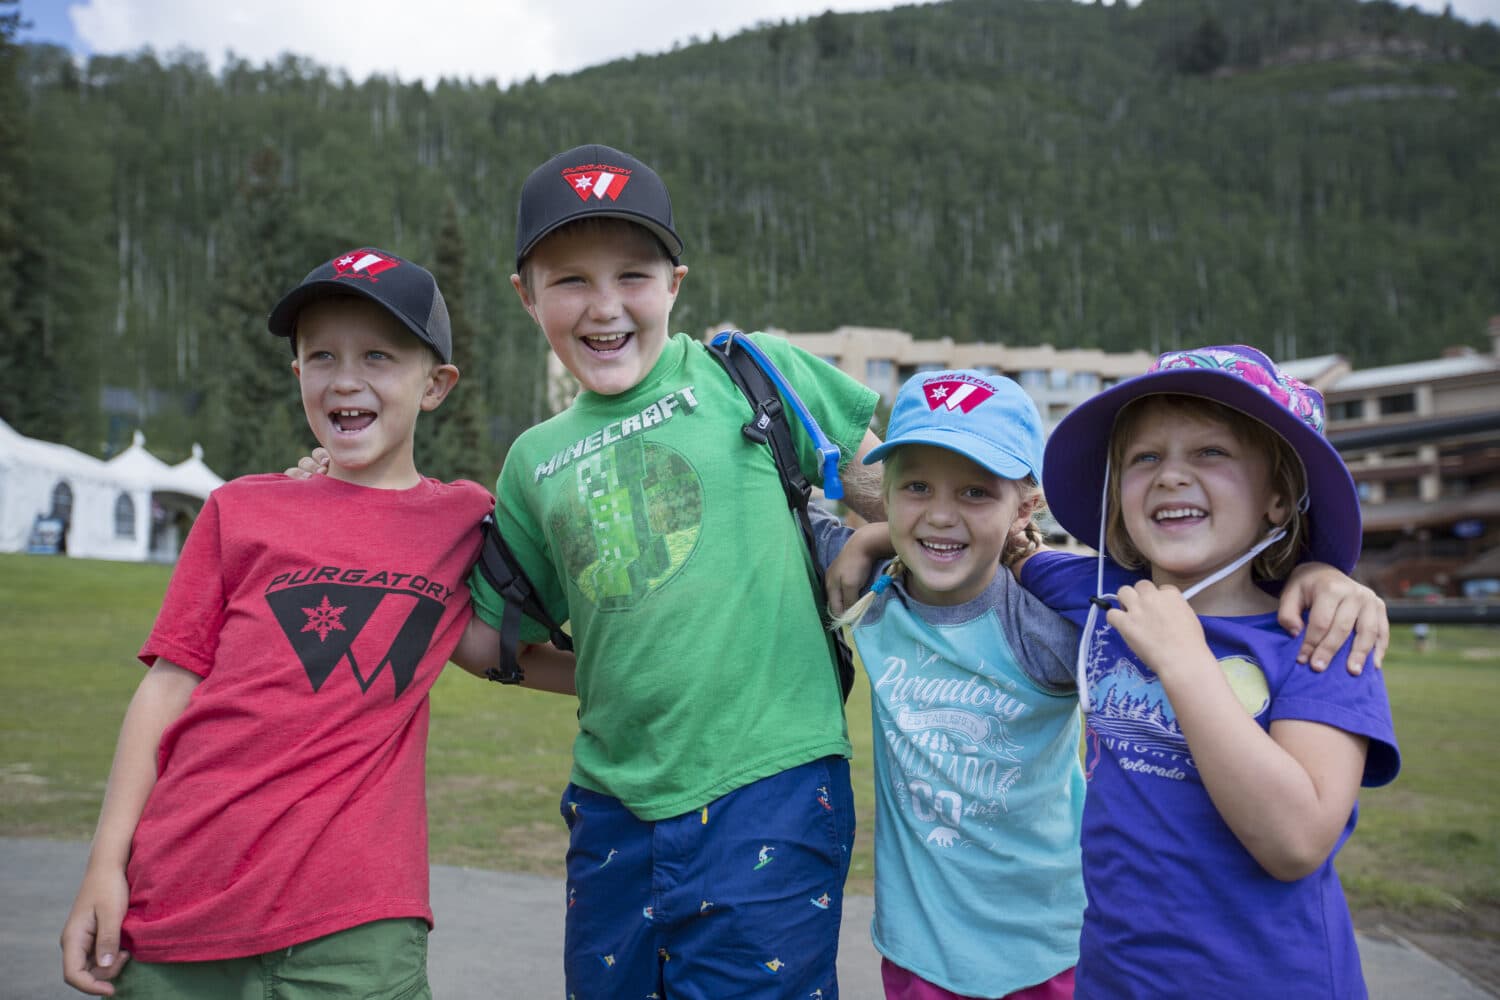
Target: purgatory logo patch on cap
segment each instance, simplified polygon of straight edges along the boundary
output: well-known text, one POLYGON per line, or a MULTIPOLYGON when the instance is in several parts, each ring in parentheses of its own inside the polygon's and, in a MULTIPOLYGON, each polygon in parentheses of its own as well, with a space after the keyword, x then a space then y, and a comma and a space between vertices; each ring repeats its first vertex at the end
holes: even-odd
POLYGON ((956 409, 966 414, 994 394, 994 388, 988 383, 970 376, 950 375, 924 383, 923 388, 925 397, 931 410, 936 410, 941 406, 951 411, 956 409))
POLYGON ((590 198, 616 200, 623 191, 630 178, 631 172, 627 169, 598 164, 589 164, 562 171, 562 176, 581 200, 586 201, 590 198))
POLYGON ((376 276, 388 270, 398 267, 400 262, 371 249, 359 249, 347 253, 334 259, 332 263, 337 277, 362 278, 373 282, 378 280, 376 276))

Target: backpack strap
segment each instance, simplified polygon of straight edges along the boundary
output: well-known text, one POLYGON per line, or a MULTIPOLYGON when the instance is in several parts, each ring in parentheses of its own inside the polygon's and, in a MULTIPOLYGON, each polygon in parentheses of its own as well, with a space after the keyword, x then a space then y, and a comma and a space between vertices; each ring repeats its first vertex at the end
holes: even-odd
POLYGON ((747 439, 769 447, 790 509, 798 524, 811 558, 811 577, 819 615, 828 641, 843 698, 847 700, 854 681, 853 657, 842 630, 832 630, 823 577, 825 568, 818 556, 816 539, 808 509, 812 486, 799 465, 792 429, 778 385, 786 381, 763 352, 747 350, 748 341, 741 343, 745 335, 737 330, 719 334, 706 346, 709 353, 724 369, 749 402, 753 418, 741 428, 747 439), (770 372, 763 370, 762 365, 770 367, 770 372))
POLYGON ((525 675, 517 658, 521 618, 523 614, 548 628, 552 644, 563 651, 573 650, 572 640, 548 614, 535 594, 535 590, 501 535, 494 514, 486 514, 480 526, 483 540, 477 565, 485 579, 505 601, 500 630, 500 653, 498 665, 485 670, 487 679, 505 684, 520 684, 525 675))

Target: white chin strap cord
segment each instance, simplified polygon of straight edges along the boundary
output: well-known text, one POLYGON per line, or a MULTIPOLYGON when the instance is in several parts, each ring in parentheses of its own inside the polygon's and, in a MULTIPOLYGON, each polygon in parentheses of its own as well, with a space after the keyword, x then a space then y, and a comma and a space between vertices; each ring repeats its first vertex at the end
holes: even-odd
MULTIPOLYGON (((1101 493, 1097 551, 1095 596, 1091 597, 1089 610, 1080 639, 1075 669, 1080 707, 1085 714, 1093 711, 1087 685, 1087 667, 1089 651, 1100 610, 1109 608, 1109 602, 1119 600, 1114 593, 1104 593, 1105 538, 1110 464, 1106 458, 1104 481, 1101 493)), ((1286 526, 1277 526, 1245 553, 1183 591, 1183 597, 1188 600, 1231 574, 1287 535, 1286 526)), ((1309 500, 1305 493, 1299 500, 1298 510, 1306 512, 1309 500)))

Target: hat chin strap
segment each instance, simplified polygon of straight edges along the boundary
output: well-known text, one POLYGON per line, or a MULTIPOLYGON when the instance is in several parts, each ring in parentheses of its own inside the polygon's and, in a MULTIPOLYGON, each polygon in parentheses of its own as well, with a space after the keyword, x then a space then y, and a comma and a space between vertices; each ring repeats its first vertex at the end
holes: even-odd
MULTIPOLYGON (((1108 457, 1105 465, 1104 486, 1101 492, 1100 515, 1098 534, 1095 595, 1090 598, 1090 607, 1080 639, 1075 669, 1080 707, 1085 714, 1093 710, 1087 684, 1087 661, 1100 609, 1108 609, 1110 600, 1118 601, 1117 594, 1103 592, 1104 565, 1106 558, 1105 540, 1109 475, 1110 466, 1108 457)), ((1183 599, 1188 600, 1231 574, 1252 560, 1267 548, 1287 536, 1287 529, 1284 524, 1273 527, 1266 535, 1246 552, 1182 592, 1183 599)), ((1298 501, 1299 510, 1306 510, 1308 498, 1305 493, 1298 501)))

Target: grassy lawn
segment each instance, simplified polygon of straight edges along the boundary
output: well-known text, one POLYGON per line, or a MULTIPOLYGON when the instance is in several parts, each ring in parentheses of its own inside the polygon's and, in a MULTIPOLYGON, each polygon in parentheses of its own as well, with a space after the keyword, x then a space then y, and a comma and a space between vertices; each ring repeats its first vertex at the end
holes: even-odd
MULTIPOLYGON (((1500 741, 1492 716, 1500 698, 1500 631, 1453 627, 1438 629, 1433 649, 1418 654, 1406 629, 1399 629, 1386 669, 1405 767, 1395 785, 1363 794, 1359 830, 1340 858, 1340 869, 1355 909, 1401 914, 1416 924, 1496 928, 1500 905, 1500 741)), ((86 840, 91 834, 120 719, 141 671, 133 655, 149 629, 170 571, 164 567, 0 554, 0 639, 8 653, 0 662, 0 834, 86 840)), ((561 876, 566 840, 556 804, 566 778, 575 717, 571 699, 489 685, 455 669, 446 672, 434 690, 429 793, 434 861, 561 876)), ((855 780, 861 828, 850 891, 869 893, 872 873, 870 851, 873 810, 867 685, 859 683, 848 709, 856 745, 855 780)))

